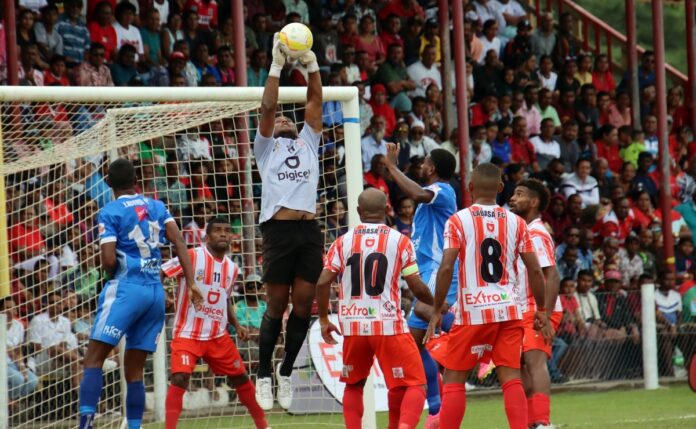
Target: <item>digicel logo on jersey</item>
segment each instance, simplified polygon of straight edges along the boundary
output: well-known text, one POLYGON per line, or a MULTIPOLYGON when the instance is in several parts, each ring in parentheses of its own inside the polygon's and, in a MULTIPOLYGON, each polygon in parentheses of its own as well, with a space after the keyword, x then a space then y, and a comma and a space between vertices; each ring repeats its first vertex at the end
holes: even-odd
POLYGON ((220 318, 224 317, 224 312, 222 308, 218 308, 214 307, 203 304, 201 305, 200 305, 196 308, 197 312, 201 313, 207 316, 210 316, 214 318, 220 318))
POLYGON ((466 304, 470 305, 489 304, 508 301, 509 295, 505 293, 501 293, 487 294, 483 291, 480 291, 476 294, 465 294, 465 300, 466 304))
POLYGON ((350 305, 341 305, 339 309, 339 313, 341 317, 351 318, 355 317, 374 318, 377 316, 377 310, 372 307, 361 307, 353 303, 350 305))

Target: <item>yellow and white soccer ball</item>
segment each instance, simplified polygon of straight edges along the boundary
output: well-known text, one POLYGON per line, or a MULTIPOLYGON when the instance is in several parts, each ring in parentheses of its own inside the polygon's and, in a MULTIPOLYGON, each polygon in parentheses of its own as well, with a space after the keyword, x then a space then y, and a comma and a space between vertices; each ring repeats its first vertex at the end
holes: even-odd
POLYGON ((310 29, 305 25, 301 23, 291 23, 283 27, 279 33, 279 39, 287 55, 292 58, 298 58, 311 49, 313 42, 313 35, 310 29))

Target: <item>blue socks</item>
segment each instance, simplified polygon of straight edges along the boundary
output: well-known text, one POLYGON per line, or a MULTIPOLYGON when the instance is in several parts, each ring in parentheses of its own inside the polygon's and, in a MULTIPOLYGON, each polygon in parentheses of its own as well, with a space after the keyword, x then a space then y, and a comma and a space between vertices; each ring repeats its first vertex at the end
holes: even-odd
POLYGON ((127 384, 126 407, 126 413, 128 425, 128 429, 140 429, 145 406, 145 388, 142 380, 133 382, 127 384))
POLYGON ((426 391, 426 397, 429 409, 429 414, 432 415, 439 413, 441 404, 441 400, 438 377, 438 367, 436 363, 430 355, 427 349, 423 348, 420 352, 420 354, 424 367, 427 382, 426 391))
POLYGON ((102 368, 85 368, 84 371, 83 379, 80 385, 79 400, 80 424, 79 429, 92 429, 94 417, 101 393, 102 389, 102 368))

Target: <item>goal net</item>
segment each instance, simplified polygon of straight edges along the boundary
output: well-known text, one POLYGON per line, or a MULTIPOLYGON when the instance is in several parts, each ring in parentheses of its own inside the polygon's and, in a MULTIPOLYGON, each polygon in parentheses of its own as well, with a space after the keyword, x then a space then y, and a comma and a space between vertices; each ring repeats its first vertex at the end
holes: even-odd
MULTIPOLYGON (((78 392, 89 331, 94 319, 99 294, 105 282, 100 266, 96 213, 113 197, 104 180, 109 162, 123 156, 136 164, 139 193, 164 201, 177 221, 189 246, 202 244, 206 220, 214 215, 228 218, 235 236, 229 254, 241 268, 234 296, 237 318, 252 332, 249 341, 240 341, 230 329, 253 380, 258 363, 258 329, 266 304, 259 275, 261 271, 261 239, 258 221, 262 186, 252 151, 262 88, 224 88, 208 94, 186 89, 98 88, 98 95, 87 88, 0 88, 2 133, 0 204, 6 212, 6 230, 0 221, 0 252, 0 283, 10 286, 0 294, 11 298, 3 300, 3 311, 14 319, 7 326, 7 375, 10 385, 7 407, 12 427, 75 427, 78 422, 78 392)), ((317 210, 327 246, 348 226, 348 213, 355 214, 356 197, 362 186, 357 98, 355 88, 325 88, 323 100, 331 104, 331 116, 326 116, 320 153, 321 178, 317 198, 317 210)), ((341 359, 337 349, 321 346, 315 331, 298 357, 293 375, 294 399, 289 414, 276 407, 268 417, 273 428, 300 425, 342 427, 339 382, 341 359)), ((253 427, 253 422, 224 378, 215 376, 199 361, 184 400, 181 428, 253 427)), ((158 351, 147 361, 145 379, 147 399, 144 427, 162 425, 169 372, 169 344, 172 338, 175 285, 166 282, 167 320, 158 351)), ((104 387, 95 424, 99 427, 121 427, 125 415, 121 346, 104 365, 104 387)), ((303 126, 305 88, 281 88, 279 111, 303 126)), ((162 248, 164 261, 172 257, 172 248, 162 248)), ((282 340, 275 355, 276 365, 282 355, 282 340)))

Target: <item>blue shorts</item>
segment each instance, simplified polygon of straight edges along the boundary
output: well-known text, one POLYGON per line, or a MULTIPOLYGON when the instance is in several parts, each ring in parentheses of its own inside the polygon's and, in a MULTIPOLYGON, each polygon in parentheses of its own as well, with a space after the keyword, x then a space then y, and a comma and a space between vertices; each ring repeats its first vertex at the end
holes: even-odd
MULTIPOLYGON (((430 321, 425 321, 416 315, 412 310, 411 313, 407 320, 409 328, 424 330, 427 330, 430 321)), ((434 272, 422 273, 421 277, 433 294, 435 293, 436 275, 437 271, 432 271, 434 272)), ((455 274, 447 296, 446 301, 450 306, 453 305, 457 298, 457 290, 458 280, 455 274)), ((446 313, 442 319, 442 330, 448 332, 454 319, 454 315, 451 313, 446 313)), ((413 304, 415 307, 415 299, 413 304)))
POLYGON ((165 291, 160 283, 147 284, 129 283, 119 280, 112 280, 107 282, 99 298, 96 318, 89 338, 115 346, 125 334, 126 338, 126 350, 132 349, 155 352, 157 341, 163 327, 165 319, 165 291))

